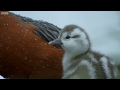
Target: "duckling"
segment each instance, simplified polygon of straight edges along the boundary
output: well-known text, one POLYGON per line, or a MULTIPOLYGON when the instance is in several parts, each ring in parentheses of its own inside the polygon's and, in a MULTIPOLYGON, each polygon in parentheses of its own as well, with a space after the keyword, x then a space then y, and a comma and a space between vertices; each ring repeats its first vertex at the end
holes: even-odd
POLYGON ((117 70, 113 62, 109 57, 99 53, 92 50, 91 49, 91 45, 90 40, 88 35, 83 28, 80 27, 76 25, 66 25, 60 32, 58 38, 54 40, 49 42, 49 44, 54 45, 60 45, 63 49, 65 51, 62 59, 63 73, 62 79, 113 79, 117 77, 117 70))

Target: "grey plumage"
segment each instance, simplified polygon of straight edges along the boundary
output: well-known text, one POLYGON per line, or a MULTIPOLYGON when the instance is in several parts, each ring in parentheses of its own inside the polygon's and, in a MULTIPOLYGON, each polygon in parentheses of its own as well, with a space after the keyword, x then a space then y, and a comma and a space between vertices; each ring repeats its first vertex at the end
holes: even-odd
MULTIPOLYGON (((30 18, 18 15, 11 12, 8 12, 16 16, 21 20, 27 23, 33 24, 34 25, 38 27, 38 29, 33 32, 44 40, 48 42, 53 40, 57 38, 61 29, 61 28, 58 27, 52 24, 42 20, 34 20, 30 18)), ((61 48, 61 46, 57 47, 60 48, 61 48)))

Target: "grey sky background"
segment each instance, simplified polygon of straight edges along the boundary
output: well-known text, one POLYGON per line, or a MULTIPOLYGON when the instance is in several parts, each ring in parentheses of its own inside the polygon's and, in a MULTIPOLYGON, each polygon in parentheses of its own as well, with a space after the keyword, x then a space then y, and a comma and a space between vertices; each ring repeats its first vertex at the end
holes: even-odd
POLYGON ((89 36, 92 44, 92 50, 97 51, 104 54, 109 56, 110 57, 114 60, 116 64, 120 63, 120 60, 118 60, 120 55, 120 49, 119 51, 120 43, 120 11, 10 11, 13 12, 16 14, 17 14, 31 18, 37 20, 41 20, 46 21, 53 24, 58 26, 58 27, 62 28, 66 25, 70 24, 74 24, 78 25, 83 28, 85 29, 89 36))

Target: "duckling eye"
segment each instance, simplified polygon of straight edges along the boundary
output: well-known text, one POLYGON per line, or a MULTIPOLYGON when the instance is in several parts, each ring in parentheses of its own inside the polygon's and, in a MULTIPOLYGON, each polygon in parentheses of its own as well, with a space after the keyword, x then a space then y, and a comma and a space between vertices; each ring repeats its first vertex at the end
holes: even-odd
POLYGON ((79 36, 81 35, 76 35, 71 38, 74 38, 81 37, 79 36))
POLYGON ((66 39, 69 39, 70 37, 71 36, 66 36, 66 39))

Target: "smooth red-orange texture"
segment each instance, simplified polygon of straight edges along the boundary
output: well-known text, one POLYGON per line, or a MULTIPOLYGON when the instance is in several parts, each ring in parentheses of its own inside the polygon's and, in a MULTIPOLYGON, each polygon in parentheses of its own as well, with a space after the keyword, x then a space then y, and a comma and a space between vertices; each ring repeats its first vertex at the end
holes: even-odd
POLYGON ((31 78, 50 79, 60 79, 62 76, 62 66, 61 62, 63 55, 63 50, 57 49, 57 48, 53 46, 48 44, 49 43, 43 40, 38 36, 33 33, 33 31, 38 29, 37 27, 31 24, 26 23, 20 20, 15 16, 9 13, 7 14, 1 14, 1 11, 0 13, 0 75, 1 75, 5 78, 12 78, 17 79, 24 78, 26 79, 31 78))

